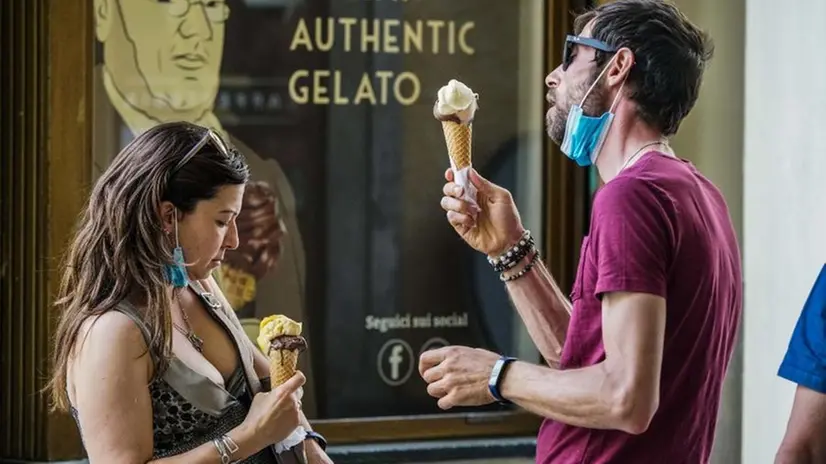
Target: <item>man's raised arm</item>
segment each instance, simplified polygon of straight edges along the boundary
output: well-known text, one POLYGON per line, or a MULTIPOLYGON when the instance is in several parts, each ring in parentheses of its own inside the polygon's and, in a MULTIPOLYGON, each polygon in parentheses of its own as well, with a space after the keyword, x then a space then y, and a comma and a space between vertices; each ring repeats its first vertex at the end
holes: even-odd
MULTIPOLYGON (((507 283, 508 292, 514 305, 526 326, 529 334, 549 366, 558 367, 570 319, 571 305, 543 263, 537 258, 532 270, 516 280, 507 283)), ((523 262, 504 275, 512 275, 518 273, 528 262, 523 262)))

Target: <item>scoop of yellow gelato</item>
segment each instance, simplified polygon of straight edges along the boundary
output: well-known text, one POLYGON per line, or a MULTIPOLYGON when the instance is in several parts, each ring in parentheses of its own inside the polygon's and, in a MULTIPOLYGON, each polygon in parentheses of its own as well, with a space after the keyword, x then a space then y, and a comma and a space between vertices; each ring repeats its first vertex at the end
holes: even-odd
POLYGON ((302 323, 295 321, 284 315, 272 315, 263 319, 260 323, 260 327, 259 334, 257 338, 257 342, 261 350, 265 353, 267 353, 272 342, 276 338, 282 336, 300 336, 302 331, 302 323))

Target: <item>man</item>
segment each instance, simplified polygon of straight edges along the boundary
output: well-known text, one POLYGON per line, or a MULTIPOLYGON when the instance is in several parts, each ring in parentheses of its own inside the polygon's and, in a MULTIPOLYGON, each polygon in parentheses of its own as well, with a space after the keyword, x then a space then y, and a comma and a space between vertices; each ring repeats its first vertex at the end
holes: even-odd
POLYGON ((826 462, 826 443, 823 439, 826 429, 826 265, 821 270, 804 306, 791 338, 787 352, 778 372, 779 376, 798 384, 791 413, 784 438, 776 456, 775 464, 814 464, 826 462))
POLYGON ((514 304, 549 367, 514 361, 484 350, 454 346, 422 353, 419 371, 442 409, 509 401, 546 418, 538 435, 537 463, 705 463, 709 459, 724 376, 733 350, 742 308, 741 262, 737 241, 724 199, 718 189, 688 162, 676 157, 666 143, 695 103, 711 47, 707 37, 668 2, 644 0, 618 0, 581 15, 576 22, 577 35, 567 38, 563 63, 546 78, 550 108, 546 116, 549 135, 581 167, 594 164, 604 184, 594 197, 589 235, 583 240, 579 267, 569 303, 533 250, 509 193, 472 172, 470 176, 479 193, 479 211, 459 199, 460 189, 448 170, 442 205, 453 228, 474 248, 488 255, 505 283, 514 304))
MULTIPOLYGON (((184 120, 214 129, 241 151, 250 165, 252 181, 246 190, 243 208, 237 220, 240 242, 238 249, 229 252, 216 277, 251 339, 256 340, 260 320, 274 312, 307 322, 304 305, 305 271, 305 254, 297 217, 295 195, 288 179, 277 160, 270 156, 261 156, 225 131, 214 111, 216 96, 220 86, 220 73, 223 56, 226 25, 232 11, 226 1, 162 0, 94 0, 96 36, 101 45, 101 63, 96 82, 94 165, 95 177, 107 167, 112 157, 137 134, 161 122, 184 120)), ((308 356, 302 356, 299 366, 307 378, 304 406, 310 416, 315 416, 314 378, 308 356)))

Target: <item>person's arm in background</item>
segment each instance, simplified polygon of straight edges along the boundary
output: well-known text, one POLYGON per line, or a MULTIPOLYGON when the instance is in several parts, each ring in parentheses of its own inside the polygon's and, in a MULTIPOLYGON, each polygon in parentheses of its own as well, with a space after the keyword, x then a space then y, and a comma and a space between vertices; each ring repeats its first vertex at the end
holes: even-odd
POLYGON ((824 266, 813 287, 803 309, 790 340, 788 349, 779 369, 778 375, 798 385, 786 432, 775 458, 775 464, 818 464, 826 462, 826 382, 826 266, 824 266))
POLYGON ((775 464, 817 464, 826 462, 826 441, 823 436, 826 432, 826 394, 799 385, 796 392, 792 410, 785 435, 775 460, 775 464))

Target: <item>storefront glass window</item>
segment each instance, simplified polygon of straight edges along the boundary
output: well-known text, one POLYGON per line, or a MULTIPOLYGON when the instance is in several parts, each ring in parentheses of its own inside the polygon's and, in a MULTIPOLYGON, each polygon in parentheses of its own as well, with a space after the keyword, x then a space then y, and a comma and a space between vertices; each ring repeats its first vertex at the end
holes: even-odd
POLYGON ((542 238, 543 74, 545 51, 545 2, 530 0, 112 0, 95 6, 96 55, 94 117, 94 176, 98 175, 133 135, 163 121, 185 120, 213 127, 247 156, 254 182, 248 187, 239 223, 242 245, 229 255, 217 277, 254 339, 260 318, 278 312, 304 321, 311 349, 300 363, 308 378, 304 403, 310 417, 324 419, 441 414, 416 371, 417 356, 425 349, 451 344, 478 346, 532 360, 539 359, 501 284, 484 257, 465 246, 449 226, 439 203, 448 161, 441 126, 431 115, 437 89, 455 77, 478 91, 480 109, 473 127, 473 164, 484 176, 512 190, 527 226, 542 238))

